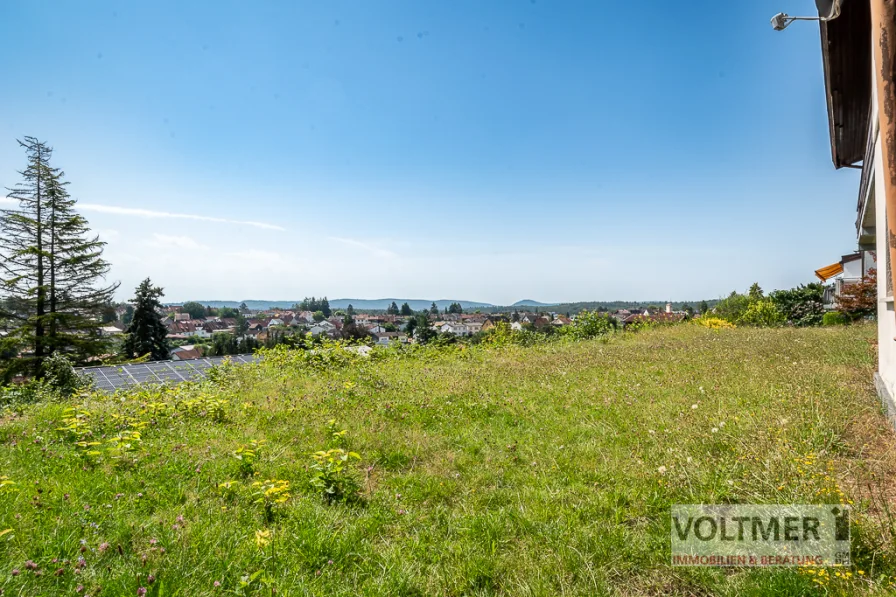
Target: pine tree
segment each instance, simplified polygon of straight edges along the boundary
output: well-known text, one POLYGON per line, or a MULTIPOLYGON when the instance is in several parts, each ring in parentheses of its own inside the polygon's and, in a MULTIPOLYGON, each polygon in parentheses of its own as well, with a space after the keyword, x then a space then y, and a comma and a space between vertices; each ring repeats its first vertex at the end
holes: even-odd
POLYGON ((151 360, 163 360, 169 358, 169 348, 167 340, 167 330, 159 313, 161 306, 159 298, 165 295, 160 287, 153 287, 148 277, 137 288, 133 302, 135 306, 133 320, 127 330, 127 337, 124 343, 123 350, 127 358, 134 358, 149 354, 151 360))
POLYGON ((397 315, 399 314, 399 310, 398 306, 394 300, 389 306, 387 309, 387 314, 392 315, 397 315))
POLYGON ((413 311, 407 302, 406 302, 404 303, 403 303, 400 310, 400 314, 403 316, 411 316, 413 315, 413 311))
POLYGON ((434 315, 438 315, 439 314, 439 310, 435 302, 432 302, 430 309, 430 314, 434 315))
POLYGON ((8 192, 8 197, 19 201, 19 210, 0 210, 0 299, 7 298, 3 303, 14 307, 0 314, 12 322, 10 335, 24 354, 11 365, 24 372, 40 376, 43 359, 57 351, 76 362, 83 362, 107 349, 109 343, 99 334, 104 306, 111 302, 117 284, 97 288, 109 270, 109 264, 101 258, 105 243, 90 234, 87 220, 74 211, 75 202, 69 195, 62 170, 51 166, 52 149, 32 136, 18 142, 26 150, 27 166, 20 174, 24 180, 8 192))

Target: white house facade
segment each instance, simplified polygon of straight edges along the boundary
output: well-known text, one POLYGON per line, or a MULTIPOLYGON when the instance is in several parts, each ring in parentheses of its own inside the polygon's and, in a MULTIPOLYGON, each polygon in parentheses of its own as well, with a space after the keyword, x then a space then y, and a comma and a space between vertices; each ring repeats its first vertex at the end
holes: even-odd
MULTIPOLYGON (((888 176, 894 176, 883 160, 874 40, 881 35, 882 27, 874 30, 872 13, 883 5, 879 1, 839 1, 840 15, 834 20, 820 22, 826 96, 828 109, 832 157, 835 167, 861 169, 857 203, 857 242, 861 257, 841 260, 843 284, 859 278, 873 263, 878 271, 877 306, 878 364, 874 382, 879 395, 887 407, 891 418, 896 421, 896 405, 891 397, 896 396, 896 313, 894 309, 891 257, 888 245, 887 198, 886 181, 888 176)), ((894 105, 887 112, 893 113, 894 105)), ((896 201, 896 195, 889 200, 896 201)))

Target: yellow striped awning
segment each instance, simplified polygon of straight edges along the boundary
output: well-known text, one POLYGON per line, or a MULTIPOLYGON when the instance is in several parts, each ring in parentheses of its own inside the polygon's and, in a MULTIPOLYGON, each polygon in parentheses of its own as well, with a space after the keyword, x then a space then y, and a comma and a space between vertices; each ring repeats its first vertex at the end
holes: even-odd
POLYGON ((843 266, 840 262, 815 270, 815 275, 823 282, 830 278, 835 276, 843 272, 843 266))

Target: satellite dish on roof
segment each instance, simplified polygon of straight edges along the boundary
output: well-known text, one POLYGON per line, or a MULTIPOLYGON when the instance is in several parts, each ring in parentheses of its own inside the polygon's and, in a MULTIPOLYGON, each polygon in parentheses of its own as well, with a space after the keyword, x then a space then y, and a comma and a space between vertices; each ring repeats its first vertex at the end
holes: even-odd
POLYGON ((833 20, 840 16, 842 0, 815 0, 819 16, 817 17, 796 17, 790 16, 785 13, 780 13, 774 16, 771 20, 771 24, 776 31, 782 30, 789 26, 792 22, 797 20, 812 21, 820 21, 824 22, 833 20))

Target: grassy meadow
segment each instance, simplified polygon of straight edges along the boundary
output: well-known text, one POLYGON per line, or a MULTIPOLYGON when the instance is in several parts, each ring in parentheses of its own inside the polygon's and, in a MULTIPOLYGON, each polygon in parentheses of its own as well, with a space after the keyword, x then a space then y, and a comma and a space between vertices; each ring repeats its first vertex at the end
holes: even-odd
POLYGON ((867 326, 803 329, 713 329, 682 325, 598 340, 537 345, 377 351, 370 359, 343 352, 274 352, 261 364, 223 368, 203 383, 9 407, 0 412, 0 588, 6 596, 417 595, 719 595, 890 594, 896 572, 889 504, 894 500, 894 441, 872 386, 875 327, 867 326), (711 569, 670 567, 670 508, 671 504, 705 502, 808 503, 851 502, 857 511, 852 569, 711 569))

